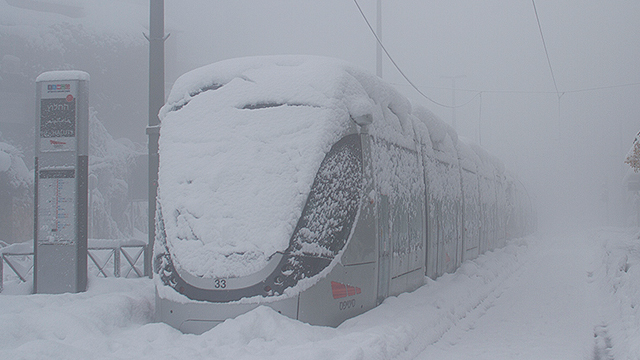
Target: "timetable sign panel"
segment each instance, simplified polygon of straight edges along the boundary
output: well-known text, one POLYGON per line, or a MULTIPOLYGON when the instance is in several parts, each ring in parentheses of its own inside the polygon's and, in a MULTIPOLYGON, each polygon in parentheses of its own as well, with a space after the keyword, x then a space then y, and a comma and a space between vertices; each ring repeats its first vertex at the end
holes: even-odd
POLYGON ((75 215, 76 197, 76 182, 74 169, 68 169, 64 170, 40 170, 39 174, 38 201, 38 245, 49 244, 71 245, 75 243, 76 237, 75 215))

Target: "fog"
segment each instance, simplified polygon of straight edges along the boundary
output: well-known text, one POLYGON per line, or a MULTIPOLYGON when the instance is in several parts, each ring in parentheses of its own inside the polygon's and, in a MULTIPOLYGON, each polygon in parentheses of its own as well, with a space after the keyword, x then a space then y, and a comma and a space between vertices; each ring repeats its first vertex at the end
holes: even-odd
MULTIPOLYGON (((518 175, 538 207, 539 221, 543 229, 577 225, 630 225, 633 220, 622 179, 628 168, 623 161, 635 135, 640 128, 640 66, 640 3, 632 0, 611 2, 569 0, 563 1, 537 0, 535 4, 548 53, 547 57, 532 2, 500 0, 481 1, 461 0, 382 0, 382 41, 398 66, 429 100, 413 89, 386 56, 383 61, 383 78, 415 102, 426 106, 450 124, 454 115, 451 77, 455 77, 456 127, 460 135, 475 141, 503 160, 509 169, 518 175)), ((261 1, 165 0, 166 32, 171 34, 167 44, 167 91, 178 75, 199 66, 234 57, 277 54, 312 54, 344 59, 372 72, 376 71, 376 41, 353 0, 285 0, 261 1)), ((137 142, 145 143, 147 69, 146 44, 141 32, 147 31, 148 0, 121 0, 110 2, 110 11, 100 13, 100 26, 93 25, 94 31, 119 34, 121 40, 112 41, 135 54, 122 50, 118 61, 129 60, 116 66, 106 64, 92 72, 92 89, 101 89, 91 101, 114 137, 127 137, 137 142), (110 74, 126 71, 136 75, 127 75, 124 83, 109 88, 105 85, 110 74), (118 107, 128 110, 114 116, 108 101, 117 101, 118 107)), ((41 0, 47 2, 85 7, 85 20, 95 16, 97 1, 41 0)), ((46 13, 38 13, 53 24, 68 21, 92 28, 90 21, 46 13)), ((376 0, 358 0, 363 11, 375 29, 376 0)), ((5 16, 0 32, 20 23, 20 17, 9 20, 5 16)), ((12 10, 33 19, 33 11, 12 6, 12 10)), ((1 0, 0 5, 3 9, 16 2, 1 0)), ((38 70, 54 70, 42 64, 38 70)))
MULTIPOLYGON (((621 181, 628 167, 622 162, 639 127, 640 69, 637 64, 640 57, 640 4, 634 1, 605 2, 597 1, 536 1, 536 7, 549 56, 547 60, 532 1, 456 1, 382 0, 382 42, 397 64, 422 93, 441 104, 452 106, 451 77, 456 77, 456 104, 466 104, 454 110, 459 135, 475 140, 502 159, 528 188, 537 205, 541 228, 574 225, 629 225, 628 194, 621 181)), ((177 59, 181 67, 185 69, 231 57, 271 54, 296 53, 323 55, 341 58, 375 72, 375 39, 353 1, 280 1, 269 2, 237 1, 204 1, 196 6, 186 6, 165 2, 168 27, 179 28, 178 54, 190 54, 177 59)), ((446 121, 451 121, 453 111, 424 98, 407 83, 389 59, 383 60, 383 77, 414 101, 425 105, 446 121)), ((376 1, 358 0, 362 9, 375 29, 376 1)))

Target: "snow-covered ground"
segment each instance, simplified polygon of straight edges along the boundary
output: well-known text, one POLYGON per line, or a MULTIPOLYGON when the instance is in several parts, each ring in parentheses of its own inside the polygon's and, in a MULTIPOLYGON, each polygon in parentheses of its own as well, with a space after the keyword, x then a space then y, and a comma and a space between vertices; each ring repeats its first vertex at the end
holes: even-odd
POLYGON ((226 322, 199 336, 183 334, 164 324, 153 322, 154 292, 151 279, 91 279, 87 293, 56 295, 7 295, 25 290, 9 283, 4 294, 0 296, 0 359, 361 359, 640 359, 640 242, 636 229, 607 228, 555 236, 540 235, 511 241, 507 246, 465 263, 455 274, 447 274, 411 293, 389 298, 380 306, 335 328, 312 326, 279 315, 269 308, 263 307, 226 322))

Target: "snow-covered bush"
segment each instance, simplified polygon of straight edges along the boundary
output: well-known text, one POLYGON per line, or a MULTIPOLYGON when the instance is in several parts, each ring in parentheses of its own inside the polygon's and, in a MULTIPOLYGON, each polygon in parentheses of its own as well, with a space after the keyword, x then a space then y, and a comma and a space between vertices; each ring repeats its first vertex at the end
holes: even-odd
POLYGON ((635 139, 633 144, 626 157, 625 163, 630 165, 632 169, 636 172, 640 172, 640 131, 635 139))
POLYGON ((5 142, 0 142, 0 239, 4 240, 10 243, 24 241, 32 238, 33 232, 33 176, 25 164, 23 158, 23 153, 15 147, 5 142))

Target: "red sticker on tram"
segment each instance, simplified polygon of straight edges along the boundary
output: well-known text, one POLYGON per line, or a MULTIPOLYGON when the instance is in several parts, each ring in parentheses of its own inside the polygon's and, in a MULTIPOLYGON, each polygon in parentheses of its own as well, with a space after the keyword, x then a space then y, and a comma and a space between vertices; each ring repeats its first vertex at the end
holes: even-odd
POLYGON ((362 293, 360 288, 332 281, 331 283, 332 293, 334 299, 344 298, 349 296, 353 296, 362 293))

